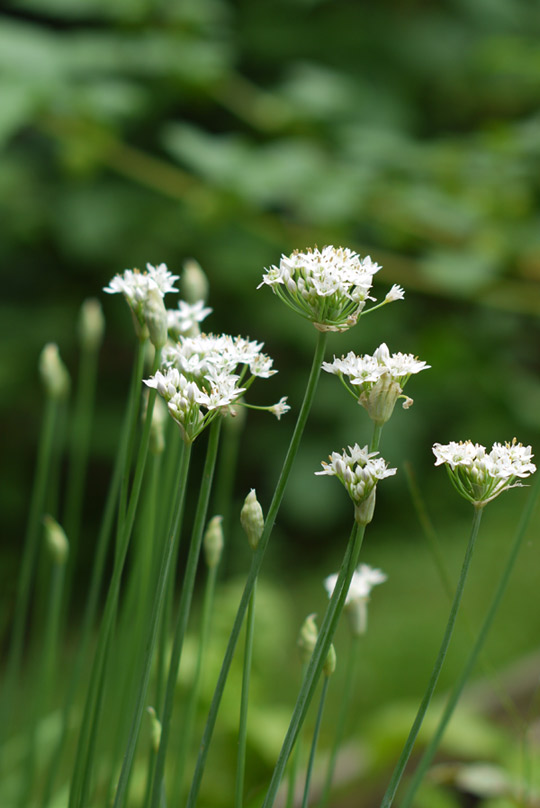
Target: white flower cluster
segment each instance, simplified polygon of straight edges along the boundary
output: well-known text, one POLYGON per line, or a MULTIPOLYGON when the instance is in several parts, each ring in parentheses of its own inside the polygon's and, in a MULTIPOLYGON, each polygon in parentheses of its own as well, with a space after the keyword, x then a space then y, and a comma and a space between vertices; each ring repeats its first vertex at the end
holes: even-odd
MULTIPOLYGON (((314 324, 317 329, 324 331, 343 331, 355 325, 368 299, 375 300, 369 296, 374 274, 381 268, 368 257, 361 259, 358 254, 347 248, 327 246, 320 250, 295 251, 289 256, 282 255, 279 266, 272 266, 267 269, 260 286, 267 285, 291 308, 314 324)), ((395 285, 385 299, 385 303, 403 298, 403 290, 395 285)))
MULTIPOLYGON (((349 617, 352 631, 356 635, 364 634, 367 629, 367 605, 372 588, 386 581, 388 576, 379 569, 362 564, 354 572, 345 601, 345 609, 349 617)), ((333 574, 326 577, 323 582, 329 598, 333 594, 338 578, 338 574, 333 574)))
POLYGON ((445 445, 437 443, 432 447, 436 460, 435 465, 446 464, 452 483, 461 495, 478 507, 482 507, 507 489, 520 486, 517 478, 525 478, 536 471, 536 467, 531 461, 533 456, 531 446, 524 446, 515 439, 510 443, 494 443, 489 454, 484 446, 467 441, 463 442, 451 442, 445 445))
MULTIPOLYGON (((273 360, 261 352, 262 344, 239 337, 224 335, 201 334, 195 337, 180 338, 179 342, 164 349, 164 367, 144 383, 148 386, 155 388, 168 404, 169 412, 182 429, 186 441, 192 442, 218 412, 225 410, 238 401, 251 385, 256 376, 267 378, 277 372, 272 369, 273 360)), ((261 409, 268 409, 279 418, 289 409, 283 398, 278 404, 261 409)))
POLYGON ((358 356, 353 352, 329 362, 324 362, 321 367, 329 373, 337 375, 344 383, 347 391, 366 408, 370 416, 376 423, 383 424, 391 417, 397 398, 404 398, 403 408, 409 408, 413 402, 410 398, 402 395, 404 387, 410 376, 430 367, 425 362, 410 354, 396 353, 391 355, 386 344, 382 343, 373 354, 358 356), (342 378, 347 377, 348 383, 342 378))
MULTIPOLYGON (((164 263, 154 266, 147 263, 145 272, 141 272, 137 269, 132 270, 126 269, 124 273, 115 275, 108 286, 103 288, 105 292, 111 294, 123 294, 133 314, 138 335, 145 339, 148 335, 145 319, 145 305, 155 305, 155 300, 151 300, 155 296, 160 304, 165 294, 178 291, 173 284, 180 277, 170 273, 164 263)), ((163 317, 167 316, 163 312, 163 317)))
POLYGON ((167 324, 169 333, 174 340, 184 335, 189 336, 194 336, 199 332, 198 326, 212 311, 211 307, 205 307, 203 299, 192 304, 180 299, 177 309, 167 310, 167 324))
POLYGON ((379 481, 396 473, 397 469, 389 468, 385 460, 381 457, 377 457, 378 452, 369 452, 368 445, 362 448, 356 444, 341 453, 334 452, 329 456, 330 463, 322 462, 323 471, 315 472, 316 475, 325 475, 336 476, 345 487, 355 506, 355 517, 357 521, 367 524, 373 516, 375 489, 379 481), (361 507, 364 503, 368 503, 365 508, 361 507))

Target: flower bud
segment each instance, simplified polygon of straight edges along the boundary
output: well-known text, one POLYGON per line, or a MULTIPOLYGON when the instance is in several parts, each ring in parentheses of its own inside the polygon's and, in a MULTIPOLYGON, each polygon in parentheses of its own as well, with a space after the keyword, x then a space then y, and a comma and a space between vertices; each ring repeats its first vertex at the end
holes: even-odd
POLYGON ((254 551, 256 549, 264 528, 264 519, 262 509, 257 499, 255 489, 251 489, 245 500, 241 511, 240 518, 241 524, 247 536, 249 544, 254 551))
POLYGON ((89 298, 83 302, 80 311, 78 325, 78 334, 80 342, 83 348, 89 350, 97 350, 101 344, 103 338, 105 327, 105 320, 100 302, 94 298, 89 298))
POLYGON ((144 302, 143 310, 145 322, 148 329, 150 340, 157 350, 162 349, 167 340, 168 332, 168 325, 167 314, 162 294, 159 289, 157 287, 148 289, 144 302))
POLYGON ((67 396, 70 386, 70 379, 69 374, 65 366, 60 357, 57 345, 53 343, 48 343, 42 350, 39 361, 39 369, 42 381, 48 396, 54 399, 58 399, 67 396))
POLYGON ((384 425, 391 417, 397 400, 403 391, 399 383, 393 379, 390 373, 383 373, 380 378, 368 391, 364 392, 360 395, 359 402, 367 411, 374 423, 380 426, 384 425))
POLYGON ((189 304, 194 304, 202 300, 206 301, 208 297, 209 283, 205 274, 198 262, 193 259, 189 259, 184 262, 181 284, 183 297, 189 304))
POLYGON ((203 545, 206 563, 209 568, 217 567, 220 561, 224 544, 222 525, 223 518, 220 514, 212 518, 209 522, 203 540, 203 545))
POLYGON ((324 663, 323 668, 323 673, 327 678, 334 673, 336 666, 336 654, 335 649, 333 644, 331 644, 324 663))
POLYGON ((355 504, 354 512, 355 516, 355 521, 359 524, 364 526, 370 523, 372 520, 374 513, 376 498, 376 487, 373 487, 368 496, 360 502, 355 504))
POLYGON ((165 448, 165 444, 164 429, 168 413, 166 405, 161 398, 156 397, 154 404, 150 433, 149 451, 154 455, 158 455, 162 454, 165 448))
POLYGON ((360 636, 366 633, 367 629, 367 610, 368 596, 365 597, 352 599, 346 606, 345 611, 348 619, 351 632, 354 637, 360 636))
POLYGON ((318 633, 318 629, 315 620, 315 614, 310 614, 305 620, 301 627, 298 638, 297 643, 300 653, 302 664, 307 664, 311 658, 317 641, 318 633))
POLYGON ((43 522, 45 530, 45 539, 48 549, 55 564, 62 565, 66 563, 69 552, 69 542, 63 529, 56 520, 49 515, 43 516, 43 522))
POLYGON ((161 740, 162 727, 161 722, 157 718, 155 710, 152 706, 147 707, 147 712, 150 716, 151 726, 150 733, 151 731, 151 742, 154 752, 157 753, 158 752, 161 740))

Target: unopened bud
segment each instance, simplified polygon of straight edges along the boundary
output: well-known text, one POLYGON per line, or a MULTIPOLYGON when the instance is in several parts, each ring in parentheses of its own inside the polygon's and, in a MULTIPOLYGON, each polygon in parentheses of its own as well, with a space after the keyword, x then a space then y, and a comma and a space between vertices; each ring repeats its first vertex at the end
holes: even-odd
POLYGON ((335 649, 333 644, 331 644, 326 657, 325 662, 323 666, 323 674, 327 677, 331 676, 334 672, 336 667, 336 654, 335 649))
POLYGON ((241 511, 240 518, 241 524, 247 536, 249 544, 254 551, 257 547, 264 529, 264 520, 262 508, 257 499, 255 489, 251 489, 245 500, 241 511))
POLYGON ((193 259, 189 259, 184 262, 181 283, 181 289, 183 298, 192 305, 202 300, 206 301, 208 297, 209 283, 205 274, 198 262, 193 259))
POLYGON ((318 629, 315 620, 315 614, 310 614, 304 621, 301 627, 298 638, 297 643, 299 650, 302 663, 307 664, 311 658, 318 638, 318 629))
POLYGON ((47 546, 53 560, 56 564, 61 565, 66 562, 69 552, 69 542, 63 529, 57 521, 49 515, 43 516, 43 522, 45 530, 45 538, 47 546))
POLYGON ((94 298, 89 298, 83 302, 80 311, 78 325, 78 334, 80 342, 83 348, 90 350, 96 350, 101 344, 103 338, 105 327, 105 320, 100 302, 94 298))
POLYGON ((151 726, 150 730, 151 736, 151 742, 154 752, 158 752, 161 740, 162 727, 161 723, 157 718, 155 710, 152 706, 147 707, 147 712, 150 717, 151 726))
POLYGON ((398 382, 392 379, 390 373, 383 373, 380 378, 371 388, 368 392, 363 392, 359 398, 359 402, 367 411, 370 417, 374 423, 380 426, 384 425, 391 417, 397 400, 402 393, 402 389, 398 382))
POLYGON ((372 520, 374 513, 376 498, 376 485, 366 498, 360 502, 355 504, 355 508, 354 513, 356 522, 363 526, 369 524, 372 520))
POLYGON ((163 453, 165 446, 164 428, 168 417, 168 410, 162 398, 156 397, 153 410, 150 434, 149 450, 154 455, 159 455, 163 453))
POLYGON ((212 518, 209 522, 204 537, 203 544, 206 563, 209 568, 216 567, 220 561, 224 544, 222 525, 223 518, 220 514, 212 518))
POLYGON ((168 333, 168 325, 167 314, 162 294, 158 288, 148 288, 144 302, 143 310, 145 322, 148 328, 149 336, 151 342, 157 350, 161 349, 166 344, 168 333))
POLYGON ((53 343, 48 343, 42 350, 39 361, 39 369, 42 381, 46 391, 49 396, 56 399, 63 398, 68 394, 70 386, 70 379, 68 371, 60 357, 57 345, 53 343))

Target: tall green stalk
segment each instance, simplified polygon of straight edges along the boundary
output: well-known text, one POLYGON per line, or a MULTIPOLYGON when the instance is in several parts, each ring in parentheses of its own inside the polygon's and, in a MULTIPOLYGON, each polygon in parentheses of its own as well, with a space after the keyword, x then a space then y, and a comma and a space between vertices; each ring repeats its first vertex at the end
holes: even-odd
POLYGON ((21 571, 18 586, 10 645, 8 654, 0 713, 2 733, 9 733, 11 713, 15 701, 14 694, 15 687, 20 675, 23 647, 30 603, 32 581, 34 577, 39 547, 41 524, 54 442, 54 438, 60 405, 58 398, 49 395, 47 398, 38 449, 35 475, 28 516, 21 571))
POLYGON ((357 565, 366 527, 355 522, 347 546, 336 584, 325 614, 314 650, 298 695, 289 726, 271 780, 262 808, 273 806, 284 771, 311 702, 328 653, 337 624, 343 608, 353 575, 357 565))
POLYGON ((343 739, 347 718, 350 714, 350 705, 357 664, 360 639, 357 634, 351 634, 350 643, 345 670, 345 678, 337 721, 336 720, 335 731, 329 758, 328 766, 319 804, 319 808, 324 808, 328 805, 330 793, 334 776, 338 753, 343 739))
POLYGON ((202 481, 198 499, 189 551, 184 577, 167 682, 163 712, 160 718, 162 729, 160 743, 156 761, 151 807, 158 808, 160 801, 165 768, 165 763, 171 723, 178 672, 190 610, 196 574, 199 558, 216 460, 222 419, 218 416, 211 423, 202 481))
POLYGON ((129 733, 126 750, 114 801, 114 808, 122 805, 127 788, 128 781, 131 771, 137 741, 144 712, 145 703, 151 669, 152 658, 156 642, 167 583, 170 572, 170 565, 180 538, 180 532, 191 453, 191 445, 187 445, 182 456, 182 461, 179 487, 175 507, 172 531, 165 541, 159 574, 147 634, 139 684, 131 727, 129 733))
POLYGON ((244 654, 239 726, 235 798, 235 808, 242 808, 243 802, 247 737, 247 724, 249 701, 250 678, 252 661, 255 618, 256 581, 255 581, 248 608, 246 624, 246 630, 244 654))
POLYGON ((401 804, 401 808, 409 808, 412 804, 415 794, 433 758, 455 709, 465 685, 473 671, 492 625, 505 592, 525 535, 537 502, 540 491, 540 474, 536 479, 535 483, 522 514, 506 564, 493 598, 475 643, 461 674, 455 683, 434 734, 427 746, 408 787, 401 804))
POLYGON ((188 801, 187 808, 194 808, 200 787, 210 744, 221 700, 239 636, 254 585, 260 570, 278 511, 283 497, 293 463, 297 453, 314 397, 324 357, 327 336, 325 332, 318 332, 313 360, 304 398, 283 466, 265 522, 264 530, 253 558, 235 620, 231 632, 222 666, 214 693, 201 743, 188 801))
POLYGON ((329 676, 325 676, 324 678, 316 721, 314 729, 312 741, 306 774, 303 798, 302 803, 302 808, 307 808, 309 799, 309 793, 316 751, 322 720, 329 682, 329 676))
POLYGON ((410 756, 437 683, 451 639, 465 584, 480 525, 483 510, 482 507, 475 506, 470 536, 449 617, 443 638, 428 684, 404 747, 391 777, 390 782, 381 802, 381 808, 390 808, 410 756))
POLYGON ((185 774, 186 763, 193 738, 194 727, 197 710, 202 679, 202 673, 210 632, 213 605, 218 571, 219 567, 216 563, 209 567, 203 601, 197 658, 192 687, 187 700, 183 720, 183 730, 180 742, 179 750, 175 758, 176 772, 173 789, 172 805, 181 805, 184 796, 185 774))
MULTIPOLYGON (((133 483, 126 516, 122 521, 123 528, 117 544, 114 567, 105 605, 85 708, 81 727, 69 800, 69 808, 82 808, 87 803, 93 760, 93 748, 92 739, 96 740, 104 680, 104 672, 108 654, 108 644, 115 617, 122 575, 140 494, 149 443, 153 409, 156 395, 155 389, 150 389, 146 418, 141 439, 133 483)), ((157 350, 154 362, 154 371, 159 365, 160 355, 157 350)))

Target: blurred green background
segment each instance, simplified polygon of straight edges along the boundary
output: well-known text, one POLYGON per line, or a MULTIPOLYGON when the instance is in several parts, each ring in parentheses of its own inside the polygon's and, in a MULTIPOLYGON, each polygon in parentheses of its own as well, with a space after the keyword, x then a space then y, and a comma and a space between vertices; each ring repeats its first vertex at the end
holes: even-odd
MULTIPOLYGON (((178 274, 186 257, 196 257, 210 278, 212 314, 205 326, 263 340, 280 373, 256 390, 263 404, 287 394, 294 409, 298 408, 314 342, 314 330, 285 310, 266 288, 255 292, 263 269, 296 248, 332 244, 350 247, 384 265, 376 279, 375 296, 382 298, 393 282, 405 286, 406 298, 330 340, 330 353, 371 352, 384 340, 392 350, 416 353, 433 367, 408 384, 414 408, 397 412, 385 431, 381 451, 393 466, 410 461, 453 568, 458 564, 468 515, 439 470, 432 470, 431 443, 470 438, 485 444, 513 438, 540 446, 540 213, 540 5, 522 0, 378 0, 235 0, 21 0, 8 3, 0 18, 0 112, 3 291, 0 301, 3 447, 0 495, 4 542, 1 584, 10 599, 18 563, 42 407, 36 360, 45 341, 56 341, 71 371, 76 374, 75 326, 81 301, 90 295, 101 298, 107 319, 85 520, 89 559, 126 390, 133 347, 130 318, 124 302, 100 292, 117 271, 163 261, 178 274)), ((344 492, 312 474, 330 451, 369 439, 366 417, 329 376, 321 380, 320 391, 280 518, 267 572, 284 583, 304 579, 290 612, 300 615, 309 599, 321 599, 320 577, 337 565, 351 516, 344 492)), ((414 578, 425 578, 429 601, 446 605, 410 501, 403 473, 383 485, 365 560, 388 570, 395 589, 380 629, 424 637, 413 621, 429 618, 414 578), (394 624, 396 598, 400 599, 399 628, 394 624)), ((493 656, 502 664, 537 649, 540 615, 538 600, 538 521, 507 599, 506 634, 493 638, 493 656)), ((235 486, 237 506, 252 486, 268 505, 292 426, 291 415, 279 424, 262 413, 249 415, 235 486)), ((483 611, 526 494, 518 490, 496 503, 477 563, 475 604, 483 611)), ((416 670, 413 663, 396 690, 408 695, 421 689, 416 670)), ((379 641, 385 669, 393 672, 403 655, 379 641)), ((241 551, 229 559, 231 575, 245 567, 241 551)), ((380 677, 374 702, 385 699, 380 677)))

